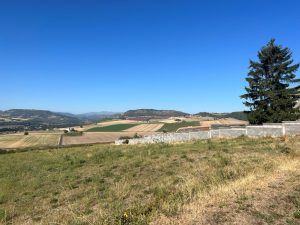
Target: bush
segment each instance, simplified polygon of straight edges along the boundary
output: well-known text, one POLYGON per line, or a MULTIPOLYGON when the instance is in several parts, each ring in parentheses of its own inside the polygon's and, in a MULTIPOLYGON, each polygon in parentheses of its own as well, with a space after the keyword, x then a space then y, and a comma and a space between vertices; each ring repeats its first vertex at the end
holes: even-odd
POLYGON ((83 134, 83 132, 82 131, 78 132, 80 131, 73 131, 71 132, 65 133, 65 136, 82 136, 83 134))
POLYGON ((300 210, 296 211, 293 213, 294 217, 294 218, 299 219, 300 219, 300 210))
POLYGON ((128 136, 123 136, 119 137, 119 140, 132 139, 132 137, 128 136))
POLYGON ((30 132, 26 131, 25 130, 24 135, 29 135, 29 133, 30 132))
POLYGON ((124 144, 129 144, 129 139, 127 139, 122 142, 124 144))
POLYGON ((141 138, 142 136, 137 133, 135 133, 133 137, 134 138, 141 138))
POLYGON ((64 130, 65 135, 67 132, 68 134, 68 130, 64 130))

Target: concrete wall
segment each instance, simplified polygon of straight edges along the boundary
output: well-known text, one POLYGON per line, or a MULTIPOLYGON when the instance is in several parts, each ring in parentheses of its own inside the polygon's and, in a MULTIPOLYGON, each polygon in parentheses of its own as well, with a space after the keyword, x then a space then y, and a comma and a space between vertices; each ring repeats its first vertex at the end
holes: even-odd
POLYGON ((229 128, 227 129, 219 129, 219 137, 222 138, 234 138, 239 137, 245 135, 246 135, 246 128, 229 128))
POLYGON ((246 128, 247 132, 247 136, 252 137, 264 137, 268 136, 273 137, 283 136, 283 127, 281 124, 280 126, 276 125, 265 125, 261 126, 247 126, 246 128))
POLYGON ((294 121, 296 122, 283 122, 283 129, 284 135, 293 135, 300 134, 300 122, 294 121))
MULTIPOLYGON (((182 142, 192 140, 197 140, 215 138, 234 138, 245 135, 251 137, 264 137, 268 136, 273 137, 277 137, 287 135, 300 135, 300 121, 294 121, 290 122, 289 121, 281 123, 265 124, 261 126, 246 126, 246 128, 223 128, 206 131, 202 131, 181 133, 162 133, 146 136, 142 138, 134 139, 129 139, 129 144, 140 144, 163 143, 167 143, 182 142)), ((114 144, 123 144, 123 140, 116 140, 114 144)))

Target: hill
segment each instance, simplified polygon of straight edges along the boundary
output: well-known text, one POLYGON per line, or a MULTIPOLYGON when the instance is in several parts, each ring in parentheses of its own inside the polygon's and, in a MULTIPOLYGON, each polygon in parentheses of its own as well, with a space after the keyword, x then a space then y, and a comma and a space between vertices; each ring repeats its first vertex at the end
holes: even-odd
POLYGON ((128 117, 139 117, 158 118, 171 117, 186 116, 190 114, 188 114, 180 111, 172 110, 165 110, 147 109, 137 109, 135 110, 130 110, 123 113, 123 116, 128 117))
POLYGON ((243 111, 236 111, 238 112, 222 113, 214 113, 204 112, 200 112, 194 115, 200 116, 207 117, 219 118, 217 119, 224 118, 234 118, 236 119, 248 121, 246 113, 243 111))
POLYGON ((32 130, 41 129, 45 129, 57 127, 75 126, 84 123, 81 119, 71 116, 53 112, 45 110, 23 109, 10 109, 12 110, 0 111, 0 131, 14 131, 26 129, 32 130))
POLYGON ((103 119, 110 118, 115 118, 113 119, 119 118, 120 114, 121 113, 114 112, 110 112, 105 111, 101 112, 92 112, 80 114, 73 115, 76 117, 83 120, 87 120, 89 121, 96 122, 103 119))
POLYGON ((98 122, 101 120, 109 118, 114 119, 116 119, 120 117, 121 113, 114 112, 110 112, 105 111, 101 112, 91 112, 79 114, 74 114, 66 112, 57 112, 57 113, 65 116, 74 117, 79 119, 83 121, 84 121, 84 123, 98 122))

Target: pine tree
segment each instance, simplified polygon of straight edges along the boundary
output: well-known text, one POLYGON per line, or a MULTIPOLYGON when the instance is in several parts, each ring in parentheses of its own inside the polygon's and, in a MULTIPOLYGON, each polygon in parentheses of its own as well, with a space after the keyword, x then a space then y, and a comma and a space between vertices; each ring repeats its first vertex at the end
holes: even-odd
POLYGON ((247 111, 249 122, 252 124, 261 124, 267 122, 281 122, 285 120, 295 120, 300 118, 300 113, 299 109, 295 108, 296 103, 299 98, 299 85, 300 79, 296 79, 295 73, 299 67, 299 64, 293 64, 292 54, 289 48, 285 48, 280 45, 275 45, 275 39, 271 39, 269 43, 258 52, 258 62, 250 60, 249 72, 246 80, 248 83, 248 87, 245 87, 246 93, 240 97, 245 99, 244 105, 250 109, 247 111))

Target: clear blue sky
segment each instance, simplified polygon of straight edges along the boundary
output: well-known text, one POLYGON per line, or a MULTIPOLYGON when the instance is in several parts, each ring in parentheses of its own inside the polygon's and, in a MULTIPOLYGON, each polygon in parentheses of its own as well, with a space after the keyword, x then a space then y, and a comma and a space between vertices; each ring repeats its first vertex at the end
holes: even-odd
POLYGON ((110 0, 104 1, 80 0, 18 0, 0 0, 0 109, 19 108, 34 108, 78 113, 92 111, 124 111, 128 109, 141 108, 175 109, 193 113, 201 111, 219 112, 241 110, 245 109, 239 96, 244 93, 245 79, 248 68, 249 59, 255 59, 258 50, 273 37, 281 44, 291 48, 296 62, 300 62, 300 1, 251 0, 179 0, 110 0))

